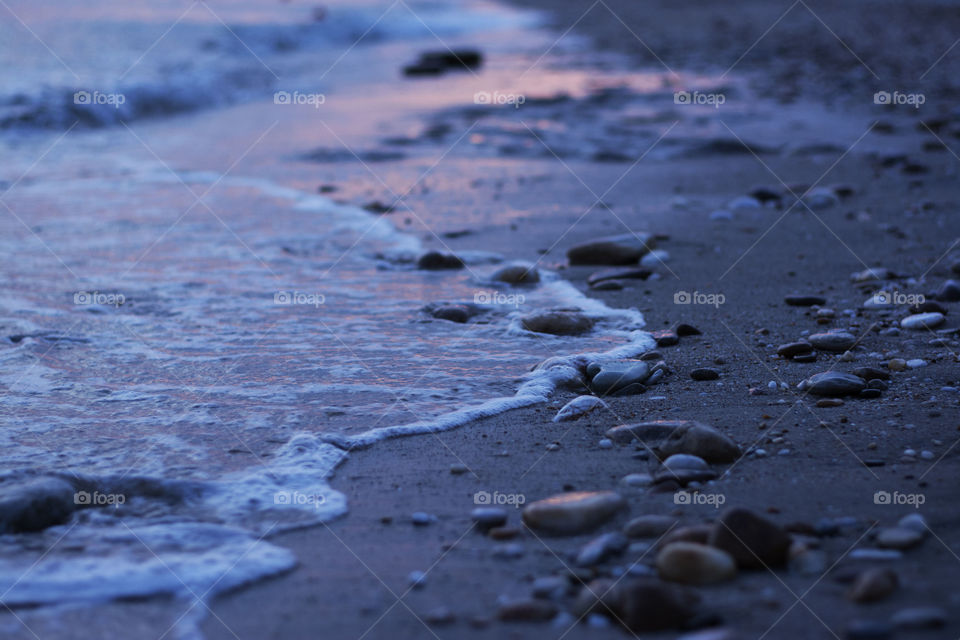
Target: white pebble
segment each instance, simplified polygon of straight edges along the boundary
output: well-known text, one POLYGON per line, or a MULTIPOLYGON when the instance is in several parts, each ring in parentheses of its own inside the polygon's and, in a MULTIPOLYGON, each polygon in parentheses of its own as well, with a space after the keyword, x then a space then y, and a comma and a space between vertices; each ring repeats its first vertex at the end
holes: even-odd
POLYGON ((425 585, 426 579, 426 575, 424 572, 416 570, 408 574, 407 580, 409 585, 414 588, 421 588, 425 585))
POLYGON ((933 460, 935 456, 934 456, 933 452, 932 452, 928 450, 925 450, 921 452, 920 457, 925 460, 933 460))
POLYGON ((903 455, 911 456, 915 456, 917 452, 913 449, 909 448, 903 451, 903 455))
POLYGON ((613 442, 609 439, 605 438, 598 441, 598 446, 602 449, 609 449, 613 448, 613 442))
POLYGON ((914 369, 923 367, 927 365, 926 361, 922 359, 911 359, 906 362, 906 366, 909 368, 914 369))
POLYGON ((773 381, 769 381, 767 385, 767 387, 771 390, 777 390, 778 386, 777 382, 773 381))

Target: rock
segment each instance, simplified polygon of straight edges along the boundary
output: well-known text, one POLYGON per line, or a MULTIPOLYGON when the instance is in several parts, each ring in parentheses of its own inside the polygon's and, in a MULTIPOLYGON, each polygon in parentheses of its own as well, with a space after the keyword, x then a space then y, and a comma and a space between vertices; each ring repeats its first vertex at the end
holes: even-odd
POLYGON ((734 507, 724 511, 714 525, 709 540, 710 545, 726 551, 733 557, 739 567, 750 569, 757 569, 767 567, 779 567, 786 563, 791 542, 791 538, 784 530, 774 523, 745 508, 734 507))
POLYGON ((591 330, 593 326, 593 320, 580 312, 558 311, 549 311, 530 314, 521 319, 524 328, 531 332, 559 335, 575 335, 585 333, 591 330))
POLYGON ((675 429, 666 440, 661 443, 659 448, 661 455, 666 456, 683 453, 699 457, 710 463, 723 463, 732 462, 739 458, 741 454, 740 448, 728 437, 711 427, 701 423, 689 422, 684 427, 675 429))
POLYGON ((538 283, 540 280, 540 275, 538 270, 534 265, 527 263, 517 263, 509 265, 503 266, 492 274, 491 278, 493 281, 502 282, 515 285, 526 285, 538 283))
POLYGON ((887 380, 890 378, 890 374, 886 371, 873 367, 861 367, 854 370, 852 374, 868 382, 874 380, 887 380))
POLYGON ((556 616, 558 612, 557 606, 548 601, 540 599, 524 599, 502 604, 499 608, 497 614, 498 619, 505 622, 541 622, 549 620, 556 616))
POLYGON ((924 533, 911 528, 897 527, 881 529, 876 536, 876 543, 879 547, 883 548, 903 550, 911 548, 920 544, 924 538, 924 533))
POLYGON ((878 398, 882 396, 882 392, 880 389, 872 388, 866 388, 858 394, 858 397, 862 399, 874 399, 878 398))
POLYGON ((839 198, 833 190, 825 187, 816 187, 803 196, 803 200, 807 206, 813 209, 825 209, 836 205, 840 202, 839 198))
POLYGON ((8 479, 0 483, 2 494, 0 501, 0 533, 25 533, 41 531, 49 527, 66 523, 82 501, 75 499, 76 489, 66 481, 55 477, 38 477, 20 482, 8 479))
POLYGON ((929 532, 929 528, 924 517, 919 513, 910 513, 899 520, 897 527, 914 530, 926 536, 929 532))
POLYGON ((490 528, 502 526, 507 522, 508 516, 507 512, 503 509, 498 507, 477 507, 471 511, 471 518, 481 530, 489 530, 490 528))
POLYGON ((687 454, 674 454, 667 458, 663 463, 664 467, 673 471, 684 470, 704 470, 708 469, 708 465, 706 461, 699 457, 687 454))
POLYGON ((720 377, 720 373, 718 370, 711 368, 699 368, 690 372, 691 378, 696 381, 706 381, 715 380, 720 377))
POLYGON ((608 395, 616 392, 632 384, 640 384, 647 380, 650 374, 651 366, 646 362, 642 361, 630 364, 608 364, 602 365, 600 371, 593 376, 589 385, 592 391, 600 395, 608 395))
POLYGON ((793 358, 796 356, 807 354, 813 352, 813 345, 805 341, 797 341, 799 342, 788 343, 780 346, 777 351, 778 355, 785 358, 793 358))
POLYGON ((879 601, 889 596, 898 586, 899 580, 896 573, 892 569, 871 568, 863 571, 857 576, 847 595, 850 600, 859 603, 866 603, 879 601))
POLYGON ((679 336, 675 331, 669 330, 660 330, 652 332, 651 335, 656 342, 657 346, 660 347, 673 346, 679 343, 679 336))
POLYGON ((960 301, 960 282, 953 280, 946 280, 937 291, 935 296, 937 300, 948 302, 953 302, 960 301))
POLYGON ((927 313, 921 313, 912 315, 905 318, 900 322, 900 326, 905 329, 916 330, 925 330, 933 329, 943 324, 945 320, 944 314, 937 312, 931 312, 927 313))
POLYGON ((592 540, 582 547, 577 556, 576 561, 577 565, 583 567, 593 566, 602 562, 607 558, 612 555, 621 553, 626 547, 628 543, 627 538, 622 534, 618 532, 610 532, 602 535, 592 540))
POLYGON ((807 354, 797 355, 792 358, 794 362, 799 363, 809 363, 816 362, 817 358, 816 353, 809 353, 807 354))
POLYGON ((808 337, 809 342, 816 350, 841 353, 850 349, 856 344, 857 340, 855 336, 847 332, 836 331, 832 332, 813 334, 808 337))
POLYGON ((663 469, 655 474, 653 480, 655 485, 659 485, 665 483, 671 483, 671 486, 676 486, 685 487, 689 484, 694 482, 703 483, 718 477, 718 473, 710 469, 663 469))
POLYGON ((882 621, 874 620, 854 620, 848 625, 844 635, 846 640, 887 640, 892 637, 893 631, 890 625, 882 621))
POLYGON ((625 286, 624 282, 617 280, 604 280, 590 285, 591 289, 599 291, 616 291, 623 290, 625 286))
POLYGON ((460 323, 464 323, 468 322, 472 315, 472 310, 463 305, 446 305, 435 308, 432 312, 432 317, 437 319, 460 323))
POLYGON ((655 267, 660 264, 664 264, 671 258, 668 252, 664 250, 659 250, 655 249, 643 256, 640 261, 640 265, 649 268, 655 267))
POLYGON ((866 388, 865 380, 853 375, 834 371, 828 371, 821 373, 815 374, 798 385, 798 389, 814 395, 821 396, 839 397, 858 394, 866 388))
POLYGON ((428 51, 421 54, 416 62, 403 68, 404 75, 409 76, 439 75, 448 71, 454 71, 471 70, 477 68, 482 64, 483 56, 481 52, 474 50, 465 49, 459 50, 428 51))
POLYGON ((452 254, 435 251, 429 251, 418 258, 417 266, 419 269, 430 270, 460 269, 465 266, 462 260, 458 257, 452 254))
POLYGON ((888 361, 887 366, 891 371, 904 371, 907 367, 906 360, 899 358, 893 358, 888 361))
POLYGON ((799 575, 808 576, 822 576, 827 569, 829 565, 827 556, 822 550, 803 548, 795 553, 791 553, 789 561, 789 567, 791 571, 799 575))
POLYGON ((572 400, 564 405, 552 420, 554 422, 560 422, 576 420, 582 417, 593 410, 607 407, 606 403, 595 396, 583 395, 572 400))
POLYGON ((723 209, 719 209, 710 213, 709 218, 710 220, 719 221, 729 221, 733 219, 733 215, 730 211, 723 209))
POLYGON ((666 580, 688 584, 711 584, 732 579, 736 574, 736 566, 732 557, 724 551, 710 546, 687 542, 674 542, 664 547, 659 553, 656 559, 656 564, 660 577, 666 580))
POLYGON ((897 275, 888 269, 881 267, 875 267, 851 274, 851 280, 855 282, 863 282, 892 279, 897 277, 897 275))
POLYGON ((568 261, 572 265, 602 265, 619 266, 635 264, 639 261, 641 257, 652 249, 652 235, 641 233, 639 234, 626 234, 598 239, 571 247, 567 252, 568 261))
POLYGON ((575 534, 590 531, 611 518, 626 507, 626 501, 616 492, 575 492, 560 494, 527 505, 523 511, 523 522, 532 529, 555 534, 575 534))
POLYGON ((652 514, 637 517, 629 521, 625 526, 623 531, 626 536, 633 538, 655 538, 663 535, 677 526, 678 522, 676 518, 669 516, 652 514))
POLYGON ((652 478, 649 474, 641 473, 631 473, 633 474, 628 474, 621 479, 621 483, 629 487, 639 488, 640 487, 646 487, 652 484, 652 478))
POLYGON ((938 607, 926 606, 903 609, 895 613, 891 619, 891 623, 896 627, 900 629, 919 630, 940 628, 946 625, 948 616, 946 611, 938 607))
POLYGON ((911 359, 906 361, 906 367, 909 369, 915 369, 923 367, 927 365, 926 361, 922 359, 911 359))
POLYGON ((822 297, 813 295, 789 295, 784 298, 785 303, 790 306, 807 306, 822 305, 826 304, 826 299, 822 297))
POLYGON ((697 525, 683 526, 675 528, 666 535, 661 542, 662 546, 678 542, 689 542, 707 546, 712 530, 711 524, 699 524, 697 525))
POLYGON ((417 589, 425 587, 426 582, 426 574, 418 570, 408 573, 407 579, 408 585, 412 588, 417 589))
POLYGON ((699 599, 696 594, 680 587, 649 578, 639 578, 615 582, 605 579, 594 580, 582 589, 573 608, 574 615, 586 617, 591 614, 605 615, 634 633, 682 628, 696 612, 699 599))
POLYGON ((833 408, 845 405, 843 401, 837 398, 822 398, 815 403, 818 408, 833 408))
POLYGON ((461 475, 469 472, 470 470, 468 466, 464 464, 460 463, 454 463, 450 465, 450 473, 454 475, 461 475))
POLYGON ((782 194, 778 189, 767 186, 756 186, 747 194, 762 203, 773 202, 779 203, 782 199, 782 194))
POLYGON ((698 335, 702 335, 702 332, 697 328, 689 324, 682 323, 676 326, 675 331, 679 337, 686 337, 698 335))
POLYGON ((430 514, 423 512, 416 512, 411 515, 411 522, 416 526, 427 526, 431 524, 436 521, 436 517, 430 514))
POLYGON ((587 282, 591 287, 605 281, 633 279, 646 280, 653 272, 650 268, 629 267, 621 267, 600 270, 588 277, 587 282))
POLYGON ((492 554, 494 558, 505 560, 514 560, 520 558, 525 555, 526 550, 523 544, 519 543, 506 543, 497 545, 492 549, 492 554))
POLYGON ((531 593, 535 598, 558 599, 564 596, 567 592, 570 584, 567 578, 563 576, 555 575, 536 578, 531 585, 531 593))
POLYGON ((728 203, 727 208, 731 210, 750 209, 760 208, 761 204, 757 199, 749 196, 738 196, 728 203))

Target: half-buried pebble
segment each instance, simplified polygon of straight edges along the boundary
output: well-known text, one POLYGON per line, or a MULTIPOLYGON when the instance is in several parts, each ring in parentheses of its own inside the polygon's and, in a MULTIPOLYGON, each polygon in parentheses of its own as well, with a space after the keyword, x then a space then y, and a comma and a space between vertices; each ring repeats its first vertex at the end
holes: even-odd
POLYGON ((477 507, 471 511, 471 518, 481 530, 486 530, 504 525, 507 521, 508 515, 505 510, 498 507, 477 507))
POLYGON ((600 370, 591 378, 590 387, 593 392, 602 395, 609 395, 617 392, 633 384, 641 384, 647 380, 650 374, 651 368, 647 362, 641 361, 632 363, 613 363, 600 365, 600 370))
POLYGON ((618 266, 636 264, 642 256, 649 252, 652 247, 652 238, 649 234, 639 233, 606 237, 597 239, 571 247, 567 252, 568 261, 572 265, 603 265, 618 266))
POLYGON ((453 254, 436 251, 431 251, 422 255, 418 260, 417 265, 419 269, 431 270, 460 269, 464 267, 463 260, 453 254))
POLYGON ((675 454, 668 457, 663 463, 664 468, 674 471, 685 470, 701 470, 708 469, 708 463, 700 457, 688 454, 675 454))
POLYGON ((529 504, 523 509, 523 522, 532 529, 555 534, 575 534, 589 531, 610 519, 617 513, 626 507, 626 503, 622 496, 614 492, 574 492, 561 494, 529 504))

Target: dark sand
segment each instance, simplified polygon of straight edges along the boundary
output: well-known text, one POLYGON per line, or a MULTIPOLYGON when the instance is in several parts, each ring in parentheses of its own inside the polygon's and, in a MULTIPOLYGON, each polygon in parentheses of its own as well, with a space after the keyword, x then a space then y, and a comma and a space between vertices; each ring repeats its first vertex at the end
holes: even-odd
MULTIPOLYGON (((411 194, 406 202, 416 210, 457 210, 477 221, 489 207, 509 207, 517 212, 511 230, 471 223, 472 235, 445 241, 454 249, 495 247, 513 257, 536 260, 536 249, 548 249, 543 265, 562 266, 566 248, 581 240, 629 229, 662 232, 671 260, 655 269, 661 277, 617 291, 592 293, 611 306, 640 308, 652 330, 690 322, 704 333, 661 350, 675 374, 643 395, 611 399, 610 410, 559 426, 550 421, 570 392, 545 407, 516 411, 450 432, 388 441, 351 455, 331 482, 350 497, 350 515, 323 527, 276 536, 275 543, 294 549, 302 564, 296 571, 216 600, 204 629, 209 638, 527 638, 625 637, 620 628, 595 629, 582 624, 496 622, 498 598, 526 597, 533 578, 567 571, 576 549, 593 537, 643 513, 676 514, 685 525, 707 522, 717 514, 711 507, 677 506, 672 495, 622 488, 623 475, 654 470, 633 445, 602 449, 597 443, 613 425, 644 419, 696 419, 718 427, 746 449, 762 446, 768 457, 745 456, 711 490, 724 494, 727 506, 748 506, 783 524, 849 516, 859 521, 837 536, 819 539, 832 567, 825 575, 801 576, 785 570, 742 573, 733 582, 701 588, 703 612, 717 614, 738 638, 840 638, 851 619, 885 620, 903 606, 937 605, 952 613, 949 627, 931 632, 900 632, 897 637, 956 638, 960 632, 958 493, 958 394, 940 390, 957 384, 957 342, 932 347, 927 331, 884 337, 869 329, 873 322, 894 323, 900 315, 866 311, 845 319, 841 310, 857 308, 867 297, 848 276, 871 265, 926 280, 905 290, 929 291, 946 279, 960 225, 957 215, 956 154, 936 146, 915 120, 948 105, 942 98, 932 111, 889 115, 912 159, 930 167, 922 176, 883 167, 859 150, 816 157, 727 157, 618 165, 529 159, 445 162, 434 171, 429 192, 411 194), (630 512, 589 535, 563 538, 521 533, 522 558, 497 559, 498 543, 473 530, 469 516, 476 490, 524 495, 529 502, 572 488, 588 490, 622 489, 630 512), (874 504, 875 491, 921 493, 932 537, 890 565, 900 575, 901 589, 878 605, 851 604, 838 578, 865 564, 845 557, 854 546, 868 546, 874 527, 892 525, 912 508, 874 504), (838 408, 820 408, 794 390, 799 380, 832 367, 845 371, 891 357, 923 358, 930 366, 893 375, 889 390, 879 400, 849 400, 838 408), (837 206, 813 213, 803 208, 736 211, 732 222, 709 221, 708 213, 760 183, 781 187, 785 184, 851 184, 857 193, 837 206), (776 359, 775 346, 830 327, 849 327, 862 341, 851 364, 826 355, 813 365, 776 359), (808 309, 785 306, 783 295, 796 292, 822 294, 838 316, 819 325, 808 309), (676 291, 724 294, 721 307, 673 304, 676 291), (719 382, 691 382, 690 369, 714 365, 723 372, 719 382), (445 607, 456 617, 449 625, 426 624, 427 613, 445 607), (612 209, 597 209, 570 226, 626 171, 628 175, 602 198, 612 209), (409 590, 406 576, 416 569, 427 573, 425 588, 409 590), (906 448, 933 451, 934 460, 903 461, 906 448), (428 527, 413 527, 409 517, 420 510, 438 518, 428 527), (768 381, 786 381, 790 390, 751 395, 749 388, 766 389, 768 381), (677 194, 696 202, 687 210, 670 206, 677 194), (471 472, 452 476, 450 466, 463 463, 471 472)), ((741 63, 761 85, 779 86, 779 97, 837 98, 864 103, 873 89, 905 87, 954 43, 960 14, 946 5, 857 1, 840 8, 812 2, 808 6, 884 79, 878 82, 801 2, 741 63)), ((733 7, 714 3, 606 2, 581 17, 590 3, 519 2, 553 10, 558 33, 570 27, 654 67, 647 45, 672 68, 725 69, 789 7, 788 3, 746 2, 733 7), (645 41, 631 37, 609 8, 645 41)), ((956 88, 942 80, 957 68, 955 51, 922 84, 931 95, 952 96, 956 88)), ((359 175, 344 181, 342 196, 359 201, 383 196, 359 175)), ((654 551, 616 558, 600 568, 653 562, 654 551)), ((401 161, 388 170, 399 183, 416 179, 418 168, 401 161)), ((845 149, 870 128, 869 117, 836 143, 845 149)), ((591 268, 568 268, 564 274, 583 289, 591 268)), ((458 230, 464 225, 454 218, 437 224, 437 232, 458 230)), ((949 304, 948 327, 957 327, 956 304, 949 304)), ((863 140, 884 145, 881 133, 871 132, 863 140)), ((643 637, 677 637, 673 632, 643 637)))

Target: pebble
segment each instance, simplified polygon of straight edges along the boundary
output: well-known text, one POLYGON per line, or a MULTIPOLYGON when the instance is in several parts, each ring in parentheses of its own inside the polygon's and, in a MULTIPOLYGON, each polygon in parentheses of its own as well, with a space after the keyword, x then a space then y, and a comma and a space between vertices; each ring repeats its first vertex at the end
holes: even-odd
POLYGON ((706 461, 699 457, 694 455, 680 453, 669 456, 663 463, 664 468, 674 471, 683 470, 704 470, 708 469, 708 465, 706 461))
POLYGON ((793 358, 797 356, 807 354, 813 352, 813 345, 805 341, 800 341, 796 342, 788 343, 778 347, 777 354, 782 357, 787 358, 793 358))
POLYGON ((875 602, 886 598, 896 590, 899 584, 898 576, 893 570, 882 568, 869 568, 861 572, 856 578, 847 595, 850 600, 859 603, 875 602))
POLYGON ((654 579, 641 577, 621 580, 617 582, 607 579, 598 579, 591 582, 581 590, 573 607, 573 613, 578 616, 587 616, 595 613, 610 617, 633 633, 678 629, 687 624, 697 611, 698 597, 693 593, 681 587, 654 579))
POLYGON ((945 320, 944 314, 937 312, 930 312, 911 315, 901 320, 900 325, 903 329, 918 330, 933 329, 943 324, 945 320))
POLYGON ((891 622, 894 626, 900 629, 920 630, 927 629, 935 629, 945 626, 947 622, 947 612, 939 607, 925 606, 902 609, 893 614, 891 622))
POLYGON ((411 522, 416 526, 426 526, 431 524, 436 521, 436 517, 430 514, 423 512, 416 512, 411 515, 411 522))
POLYGON ((816 402, 816 406, 820 408, 832 408, 842 406, 844 405, 844 401, 836 398, 822 398, 816 402))
POLYGON ((900 519, 897 526, 901 528, 910 529, 921 533, 925 535, 929 532, 929 528, 923 515, 918 513, 911 513, 900 519))
POLYGON ((604 438, 598 441, 598 447, 601 449, 613 449, 613 443, 610 439, 604 438))
POLYGON ((590 389, 599 395, 609 395, 620 391, 633 384, 642 384, 650 377, 651 367, 647 362, 641 361, 630 364, 616 363, 601 365, 600 371, 593 375, 590 382, 590 389))
POLYGON ((901 559, 903 555, 899 550, 892 550, 865 548, 860 548, 852 550, 848 557, 853 560, 886 561, 892 561, 901 559))
POLYGON ((538 283, 540 280, 540 274, 536 266, 529 263, 514 263, 500 268, 493 273, 491 277, 492 281, 502 282, 515 285, 526 285, 538 283))
POLYGON ((582 547, 576 558, 576 563, 578 566, 585 567, 597 565, 612 555, 621 553, 628 546, 628 540, 624 535, 618 532, 610 532, 602 535, 592 540, 582 547))
POLYGON ((521 320, 523 327, 529 331, 557 335, 575 335, 585 333, 591 330, 594 324, 592 319, 579 312, 561 311, 547 311, 526 315, 521 320))
POLYGON ((433 310, 431 316, 437 319, 460 323, 467 323, 473 314, 469 308, 463 305, 443 305, 433 310))
POLYGON ((790 306, 807 306, 822 305, 826 304, 826 299, 822 297, 813 295, 789 295, 784 298, 785 303, 790 306))
POLYGON ((668 252, 664 250, 652 250, 641 258, 640 263, 641 266, 652 267, 665 263, 671 258, 668 252))
POLYGON ((733 215, 729 210, 719 209, 721 210, 716 210, 710 213, 709 218, 710 220, 719 221, 729 221, 733 219, 733 215))
POLYGON ((418 260, 417 265, 419 269, 430 270, 461 269, 465 266, 463 260, 452 254, 435 251, 429 251, 421 256, 418 260))
POLYGON ((652 248, 652 238, 649 234, 639 233, 637 234, 626 234, 596 239, 570 248, 567 252, 568 261, 572 265, 603 265, 618 266, 634 264, 652 248))
POLYGON ((655 331, 651 334, 658 347, 674 346, 679 343, 679 335, 674 331, 664 329, 666 330, 661 330, 655 331))
POLYGON ((445 607, 438 607, 422 614, 422 618, 428 625, 435 626, 442 626, 452 624, 456 619, 455 614, 449 609, 445 607))
POLYGON ((418 569, 409 573, 407 577, 408 585, 416 589, 423 588, 426 583, 426 574, 418 569))
POLYGON ((584 395, 576 398, 565 404, 553 418, 552 422, 561 422, 577 420, 595 409, 603 408, 607 408, 606 402, 595 396, 588 395, 584 395))
POLYGON ((471 518, 480 528, 484 530, 504 525, 507 521, 508 515, 504 509, 497 507, 477 507, 471 511, 471 518))
POLYGON ((643 473, 635 473, 633 474, 629 474, 623 477, 620 481, 625 485, 631 487, 645 487, 650 485, 653 481, 651 475, 643 473))
POLYGON ((903 550, 911 548, 920 544, 924 538, 924 533, 910 528, 894 527, 880 530, 877 535, 875 541, 878 546, 882 548, 903 550))
POLYGON ((888 372, 878 368, 872 367, 861 367, 854 370, 852 373, 857 376, 867 381, 878 380, 887 380, 891 377, 888 372))
POLYGON ((927 366, 928 363, 922 359, 911 359, 906 361, 906 367, 910 369, 915 369, 927 366))
POLYGON ((53 477, 40 477, 27 480, 21 483, 8 479, 4 484, 3 494, 0 500, 0 533, 16 533, 39 532, 49 527, 65 523, 78 507, 75 500, 75 488, 64 480, 53 477))
POLYGON ((637 517, 629 521, 625 526, 623 531, 626 536, 633 538, 655 538, 663 535, 677 526, 678 520, 671 516, 650 514, 637 517))
POLYGON ((895 278, 896 274, 884 267, 872 267, 851 275, 851 280, 855 282, 864 282, 878 280, 885 280, 895 278))
POLYGON ((590 285, 591 289, 599 291, 619 291, 624 289, 626 285, 622 282, 617 280, 605 280, 600 282, 590 285))
POLYGON ((710 546, 688 542, 675 542, 665 546, 657 555, 656 564, 659 574, 663 579, 686 584, 711 584, 732 579, 736 574, 736 565, 733 558, 726 552, 710 546))
POLYGON ((524 599, 502 604, 499 608, 497 614, 498 619, 505 622, 537 622, 548 621, 558 614, 558 609, 553 603, 540 599, 524 599))
POLYGON ((727 551, 740 567, 753 569, 782 566, 787 562, 791 538, 781 527, 767 519, 745 508, 735 507, 724 511, 712 528, 709 541, 710 545, 727 551))
POLYGON ((556 495, 527 505, 523 511, 523 522, 532 529, 558 534, 573 534, 587 532, 604 523, 626 507, 626 501, 616 492, 573 492, 556 495))
POLYGON ((738 196, 728 203, 727 208, 731 210, 748 209, 753 209, 761 207, 761 202, 756 198, 749 196, 738 196))
POLYGON ((565 595, 569 586, 569 582, 565 576, 543 576, 535 579, 531 586, 531 592, 535 598, 558 599, 565 595))
POLYGON ((948 302, 953 302, 960 301, 960 282, 953 280, 948 280, 936 291, 936 296, 937 300, 948 302))
POLYGON ((818 350, 839 353, 846 351, 853 347, 857 341, 855 336, 847 332, 837 331, 831 332, 814 334, 809 336, 808 340, 813 347, 818 350))
POLYGON ((827 554, 820 550, 804 548, 796 553, 791 554, 789 561, 789 567, 791 571, 797 574, 805 576, 822 576, 829 566, 827 554))
POLYGON ((450 465, 450 473, 454 475, 461 475, 469 472, 470 470, 468 466, 464 464, 460 463, 455 463, 450 465))
POLYGON ((678 336, 682 337, 686 337, 698 335, 702 335, 702 331, 696 327, 692 325, 684 323, 680 323, 675 329, 678 336))
POLYGON ((870 387, 865 389, 858 394, 858 397, 862 399, 874 399, 878 398, 882 396, 882 391, 879 389, 870 387))
POLYGON ((679 452, 697 456, 711 463, 722 463, 733 462, 741 456, 740 448, 729 438, 712 427, 695 421, 680 420, 678 421, 657 421, 618 426, 609 430, 606 435, 615 442, 626 443, 637 440, 659 451, 664 458, 679 452))
POLYGON ((691 371, 690 374, 691 378, 696 381, 704 381, 715 380, 720 377, 720 373, 718 370, 711 368, 699 368, 691 371))
POLYGON ((814 395, 836 397, 858 394, 866 388, 865 380, 853 375, 834 371, 828 371, 814 375, 799 384, 798 389, 814 395))
POLYGON ((824 187, 818 187, 811 190, 811 191, 802 197, 807 206, 813 209, 823 209, 832 207, 840 203, 839 197, 831 189, 824 187))
POLYGON ((899 358, 893 358, 888 361, 887 366, 889 370, 896 371, 904 371, 907 367, 906 360, 899 358))

